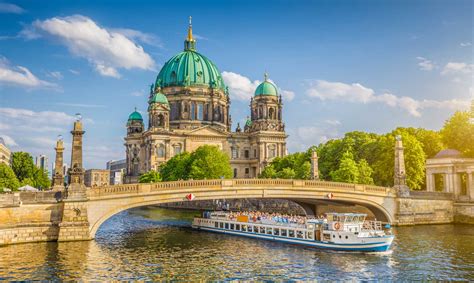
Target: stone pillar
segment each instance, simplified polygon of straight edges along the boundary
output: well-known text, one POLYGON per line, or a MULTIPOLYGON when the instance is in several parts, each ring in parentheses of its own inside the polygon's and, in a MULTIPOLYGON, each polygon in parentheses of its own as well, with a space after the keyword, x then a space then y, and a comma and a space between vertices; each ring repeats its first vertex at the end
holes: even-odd
POLYGON ((470 200, 470 201, 474 201, 474 173, 468 171, 467 174, 467 194, 470 200))
POLYGON ((394 153, 395 153, 394 172, 394 186, 398 191, 400 196, 407 197, 409 196, 409 189, 406 184, 406 175, 404 157, 404 150, 401 135, 396 135, 396 141, 394 153))
POLYGON ((431 192, 435 191, 435 177, 433 173, 426 173, 426 190, 430 192, 431 192))
POLYGON ((311 154, 311 179, 314 180, 319 180, 318 160, 318 158, 316 150, 313 150, 311 154))
POLYGON ((64 189, 64 185, 63 164, 63 160, 64 144, 62 138, 57 139, 57 144, 55 148, 56 154, 55 162, 55 166, 53 180, 53 190, 62 190, 64 189))
POLYGON ((58 241, 67 241, 90 240, 89 226, 87 208, 87 201, 86 188, 84 184, 84 170, 82 166, 82 137, 84 133, 82 126, 82 123, 79 118, 78 120, 74 122, 74 128, 71 132, 73 137, 72 141, 71 168, 68 170, 70 183, 66 191, 66 196, 63 200, 63 213, 61 222, 59 225, 59 230, 58 241))
POLYGON ((71 133, 73 137, 72 141, 71 160, 71 164, 68 172, 69 176, 69 185, 67 189, 67 199, 71 199, 80 200, 86 199, 86 189, 84 183, 84 170, 82 164, 82 137, 84 133, 82 126, 82 123, 79 118, 78 120, 74 122, 74 127, 71 133))
POLYGON ((452 175, 453 181, 453 192, 456 200, 461 194, 461 175, 457 173, 453 173, 452 175))

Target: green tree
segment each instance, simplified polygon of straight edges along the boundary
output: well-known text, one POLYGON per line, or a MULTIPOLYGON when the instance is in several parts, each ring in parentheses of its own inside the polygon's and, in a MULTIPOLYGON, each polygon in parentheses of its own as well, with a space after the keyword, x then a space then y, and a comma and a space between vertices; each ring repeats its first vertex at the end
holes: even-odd
POLYGON ((160 173, 152 170, 153 171, 149 171, 139 176, 139 183, 153 183, 160 182, 162 179, 160 173))
POLYGON ((31 178, 27 178, 23 179, 20 183, 20 187, 28 185, 34 187, 35 185, 35 183, 33 179, 31 178))
POLYGON ((51 184, 51 182, 48 176, 48 172, 39 168, 35 167, 34 170, 33 175, 34 187, 41 189, 45 189, 50 188, 51 184))
POLYGON ((338 182, 357 183, 359 178, 359 170, 358 165, 356 161, 354 161, 352 153, 348 151, 343 154, 343 155, 339 165, 338 169, 330 173, 331 179, 334 181, 338 182))
POLYGON ((12 155, 12 168, 15 174, 19 181, 21 181, 26 178, 34 179, 35 168, 36 168, 33 162, 33 159, 29 153, 23 152, 14 152, 12 155))
POLYGON ((359 174, 358 178, 357 183, 362 184, 374 184, 374 182, 372 176, 373 170, 365 159, 361 159, 358 163, 358 168, 359 174))
POLYGON ((228 178, 232 178, 232 169, 230 163, 229 156, 218 148, 217 146, 205 145, 200 147, 191 154, 190 169, 188 177, 192 179, 209 179, 228 178))
POLYGON ((183 152, 183 153, 176 155, 166 162, 161 165, 159 171, 163 181, 168 181, 187 180, 190 169, 191 161, 191 155, 187 152, 183 152))
POLYGON ((294 179, 296 177, 296 173, 295 173, 294 169, 287 167, 286 167, 277 173, 277 177, 281 179, 294 179))
POLYGON ((449 148, 458 150, 463 153, 464 156, 469 157, 474 157, 474 124, 470 122, 470 113, 466 111, 457 111, 445 123, 441 131, 441 136, 444 144, 449 148))
POLYGON ((277 178, 277 172, 273 166, 273 165, 269 164, 271 165, 267 165, 262 172, 259 177, 260 178, 274 179, 277 178))
POLYGON ((3 163, 0 163, 0 193, 1 191, 2 193, 4 188, 8 188, 13 190, 17 190, 19 188, 20 184, 14 172, 11 167, 3 163))

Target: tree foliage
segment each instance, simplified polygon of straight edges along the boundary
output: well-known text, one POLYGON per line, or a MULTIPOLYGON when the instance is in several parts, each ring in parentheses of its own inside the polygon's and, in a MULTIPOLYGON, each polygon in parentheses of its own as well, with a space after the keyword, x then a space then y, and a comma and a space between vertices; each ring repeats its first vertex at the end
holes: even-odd
POLYGON ((354 161, 352 153, 346 151, 343 155, 337 170, 331 172, 330 175, 332 180, 337 182, 358 183, 359 177, 359 170, 356 162, 354 161))
POLYGON ((308 151, 304 152, 300 152, 292 154, 282 157, 278 157, 274 158, 270 164, 266 166, 262 172, 259 177, 262 178, 271 178, 294 179, 309 179, 311 176, 311 167, 310 158, 312 150, 311 147, 308 151))
POLYGON ((152 170, 152 171, 147 172, 139 176, 139 183, 153 183, 160 182, 162 179, 160 173, 152 170))
POLYGON ((20 184, 14 172, 11 167, 3 163, 0 163, 0 192, 3 192, 3 189, 6 188, 13 190, 17 190, 19 188, 20 184))
POLYGON ((38 168, 34 165, 32 156, 28 153, 24 152, 14 152, 12 155, 12 168, 21 186, 28 185, 41 189, 45 189, 50 187, 51 181, 48 176, 48 171, 38 168))
POLYGON ((169 181, 193 179, 207 179, 230 178, 232 177, 232 170, 230 166, 230 161, 228 155, 223 152, 216 146, 206 145, 200 147, 195 151, 191 153, 186 152, 175 156, 165 163, 160 166, 160 173, 164 181, 169 181))
POLYGON ((441 136, 444 143, 448 148, 459 150, 464 156, 469 157, 474 157, 474 123, 470 123, 470 113, 466 111, 459 111, 454 113, 452 117, 446 121, 441 131, 441 136))

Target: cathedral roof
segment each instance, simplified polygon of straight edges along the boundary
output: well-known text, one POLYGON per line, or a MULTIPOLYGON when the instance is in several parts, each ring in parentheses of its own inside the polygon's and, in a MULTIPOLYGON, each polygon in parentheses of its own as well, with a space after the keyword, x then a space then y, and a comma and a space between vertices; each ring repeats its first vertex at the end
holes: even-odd
POLYGON ((155 93, 149 103, 160 103, 168 105, 169 103, 165 95, 160 92, 156 92, 158 93, 155 93))
POLYGON ((130 114, 128 120, 129 121, 135 121, 133 120, 143 121, 142 115, 135 109, 135 111, 130 114))
POLYGON ((155 85, 160 87, 177 86, 198 86, 218 88, 226 92, 226 87, 220 73, 215 64, 203 55, 197 52, 195 48, 196 42, 192 35, 192 26, 190 21, 188 31, 188 35, 185 41, 185 47, 184 51, 174 56, 165 63, 157 77, 155 85))
POLYGON ((437 153, 434 158, 457 158, 462 157, 462 155, 458 150, 452 149, 444 149, 437 153))
POLYGON ((255 92, 255 96, 266 95, 272 96, 276 96, 278 95, 278 91, 276 86, 271 82, 268 80, 268 76, 265 72, 265 80, 256 88, 255 92))

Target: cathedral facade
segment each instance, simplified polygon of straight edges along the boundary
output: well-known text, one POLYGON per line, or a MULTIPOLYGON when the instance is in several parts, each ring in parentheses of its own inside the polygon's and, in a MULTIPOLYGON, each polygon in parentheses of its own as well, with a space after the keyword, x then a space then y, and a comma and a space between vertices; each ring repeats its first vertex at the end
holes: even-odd
POLYGON ((140 175, 151 170, 158 170, 159 166, 174 156, 185 151, 191 152, 203 145, 215 145, 228 154, 235 178, 255 178, 274 157, 286 156, 286 136, 282 113, 282 99, 276 86, 265 76, 265 80, 256 88, 254 96, 250 99, 250 114, 243 128, 238 124, 235 131, 231 131, 230 99, 228 90, 215 64, 196 51, 196 42, 192 34, 192 27, 190 22, 184 46, 184 51, 174 56, 166 62, 159 73, 155 82, 151 87, 148 99, 148 123, 145 124, 142 115, 136 110, 129 115, 125 140, 127 167, 125 181, 129 183, 137 182, 140 175))

